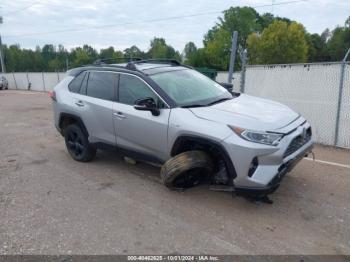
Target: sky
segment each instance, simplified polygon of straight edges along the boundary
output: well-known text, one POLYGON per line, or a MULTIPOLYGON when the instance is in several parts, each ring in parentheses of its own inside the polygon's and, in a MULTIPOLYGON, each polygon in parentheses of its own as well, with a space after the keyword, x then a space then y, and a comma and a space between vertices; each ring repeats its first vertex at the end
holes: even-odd
POLYGON ((254 0, 119 0, 0 0, 0 16, 3 16, 3 22, 0 26, 0 32, 4 44, 20 44, 21 47, 34 49, 37 45, 52 44, 56 45, 62 44, 68 49, 85 44, 89 44, 98 50, 112 46, 118 50, 123 50, 128 47, 135 45, 146 52, 149 47, 150 41, 153 37, 164 37, 166 42, 181 52, 187 42, 191 41, 201 48, 204 34, 217 22, 217 18, 222 15, 222 11, 232 6, 254 6, 259 13, 271 12, 276 16, 286 17, 302 23, 310 33, 321 33, 327 28, 333 29, 338 25, 343 26, 346 18, 350 16, 350 0, 293 0, 254 0), (286 4, 280 4, 284 2, 293 2, 286 4))

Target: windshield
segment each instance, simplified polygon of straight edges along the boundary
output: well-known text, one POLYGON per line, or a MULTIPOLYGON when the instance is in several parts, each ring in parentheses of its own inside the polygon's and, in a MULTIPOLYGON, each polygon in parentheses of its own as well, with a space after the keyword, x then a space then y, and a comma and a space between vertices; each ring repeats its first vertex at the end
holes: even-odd
POLYGON ((223 100, 232 98, 232 96, 225 88, 198 72, 190 69, 185 69, 187 70, 182 70, 158 73, 150 76, 167 94, 171 98, 180 106, 205 106, 214 103, 219 100, 223 100))

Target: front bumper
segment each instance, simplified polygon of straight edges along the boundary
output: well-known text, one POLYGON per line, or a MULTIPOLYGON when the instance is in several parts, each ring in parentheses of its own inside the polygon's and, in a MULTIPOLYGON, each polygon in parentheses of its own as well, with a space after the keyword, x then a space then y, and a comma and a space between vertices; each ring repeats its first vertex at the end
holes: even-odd
POLYGON ((296 157, 283 164, 279 167, 278 172, 276 175, 270 182, 267 186, 263 187, 235 187, 235 191, 237 195, 244 196, 261 196, 270 194, 276 191, 280 185, 280 183, 286 174, 292 170, 298 162, 302 160, 304 156, 305 156, 312 150, 312 146, 311 146, 301 153, 296 157))
POLYGON ((238 195, 264 195, 272 193, 278 188, 282 179, 288 172, 292 170, 299 161, 312 150, 313 145, 313 141, 311 137, 296 150, 290 153, 286 154, 290 148, 291 143, 303 134, 303 130, 310 128, 310 124, 305 122, 284 137, 278 146, 271 146, 254 143, 246 141, 235 135, 233 135, 224 140, 225 147, 229 154, 236 171, 236 176, 233 181, 234 187, 238 195), (255 157, 258 161, 258 166, 252 174, 249 174, 250 165, 255 157))

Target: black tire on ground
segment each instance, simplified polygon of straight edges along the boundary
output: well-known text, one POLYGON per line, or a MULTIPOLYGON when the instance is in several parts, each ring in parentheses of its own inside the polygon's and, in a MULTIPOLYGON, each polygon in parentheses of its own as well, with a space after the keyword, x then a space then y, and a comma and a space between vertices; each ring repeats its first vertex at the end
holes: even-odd
POLYGON ((165 186, 172 189, 183 189, 193 187, 206 180, 211 173, 213 169, 213 165, 212 161, 210 157, 206 152, 200 151, 195 150, 193 151, 187 151, 179 154, 170 159, 162 166, 161 171, 161 179, 165 186))
POLYGON ((0 90, 4 89, 2 88, 4 87, 0 86, 0 90))
POLYGON ((75 124, 71 124, 65 128, 65 141, 67 149, 72 158, 77 161, 83 162, 87 162, 92 160, 95 156, 97 151, 96 148, 92 147, 89 142, 88 139, 87 135, 83 132, 81 127, 79 125, 75 124))

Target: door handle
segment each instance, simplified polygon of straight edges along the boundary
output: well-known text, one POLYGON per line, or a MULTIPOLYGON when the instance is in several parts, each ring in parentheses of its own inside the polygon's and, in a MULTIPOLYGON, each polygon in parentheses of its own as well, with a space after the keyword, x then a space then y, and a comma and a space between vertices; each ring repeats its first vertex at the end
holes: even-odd
POLYGON ((76 104, 76 105, 80 107, 84 106, 84 103, 82 101, 78 101, 74 103, 76 104))
POLYGON ((124 118, 123 119, 127 117, 121 112, 115 112, 112 114, 120 118, 124 118))

